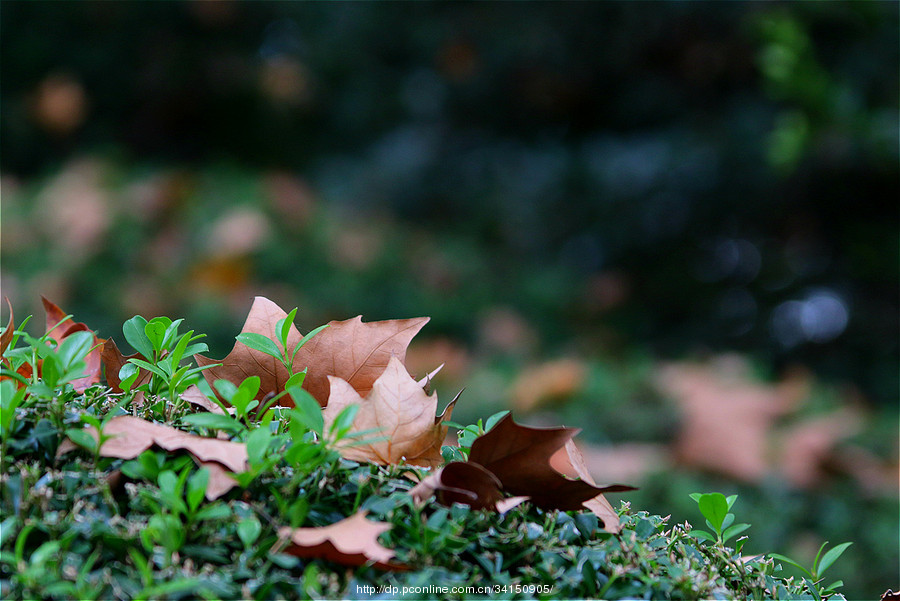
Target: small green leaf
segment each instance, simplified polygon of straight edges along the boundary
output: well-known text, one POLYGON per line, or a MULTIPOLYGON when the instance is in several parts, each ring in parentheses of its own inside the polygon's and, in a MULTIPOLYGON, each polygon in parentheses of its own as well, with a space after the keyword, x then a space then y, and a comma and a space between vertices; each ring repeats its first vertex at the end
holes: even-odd
POLYGON ((57 353, 64 368, 67 371, 77 362, 83 359, 89 352, 94 339, 93 332, 80 331, 67 336, 60 344, 57 350, 57 353))
POLYGON ((248 547, 254 543, 260 535, 262 528, 260 522, 256 517, 251 515, 247 518, 242 519, 237 525, 237 529, 238 535, 245 547, 248 547))
POLYGON ((818 565, 814 567, 815 574, 820 577, 843 553, 853 542, 847 542, 837 545, 826 553, 824 555, 818 565))
POLYGON ((731 495, 727 497, 728 509, 730 510, 737 499, 738 495, 734 494, 736 495, 731 495))
POLYGON ((262 464, 267 452, 268 447, 272 437, 272 433, 265 428, 257 428, 250 433, 246 441, 246 446, 249 463, 254 466, 262 464))
POLYGON ((324 419, 322 409, 318 402, 309 392, 299 387, 291 387, 287 389, 294 401, 295 407, 290 413, 292 419, 296 419, 307 428, 322 436, 324 428, 324 419))
POLYGON ((145 336, 152 346, 154 350, 158 351, 162 350, 168 324, 164 323, 159 317, 153 319, 145 325, 144 330, 145 336))
POLYGON ((202 501, 207 489, 210 473, 208 468, 202 468, 192 474, 187 481, 187 499, 188 505, 191 511, 195 511, 202 501))
POLYGON ((783 562, 793 566, 799 569, 803 572, 811 577, 813 576, 810 571, 799 563, 788 557, 780 554, 774 553, 769 553, 768 556, 772 558, 783 562))
POLYGON ((302 371, 294 374, 286 381, 284 386, 285 390, 295 387, 301 387, 304 381, 307 374, 306 368, 302 371))
POLYGON ((136 351, 145 357, 151 357, 153 352, 153 346, 147 337, 145 332, 145 328, 148 322, 141 315, 137 315, 126 321, 123 326, 123 333, 126 340, 132 347, 136 351))
POLYGON ((691 530, 690 534, 696 538, 702 540, 706 540, 714 543, 717 539, 714 535, 704 530, 695 529, 691 530))
POLYGON ((750 524, 742 523, 738 523, 726 528, 723 533, 722 537, 724 542, 744 531, 750 527, 750 524))
POLYGON ((344 436, 351 428, 356 415, 359 409, 359 405, 349 405, 339 412, 330 428, 330 432, 340 438, 344 436))
POLYGON ((485 433, 490 431, 493 427, 507 415, 511 412, 508 409, 503 411, 499 412, 492 415, 487 419, 485 423, 484 428, 485 433))
POLYGON ((714 530, 720 534, 723 522, 728 512, 728 504, 724 495, 720 493, 708 493, 701 496, 698 502, 698 506, 701 512, 711 524, 714 530))
POLYGON ((228 415, 212 413, 197 413, 182 417, 182 421, 193 426, 206 428, 221 429, 236 432, 242 431, 244 427, 241 423, 228 415))
POLYGON ((77 445, 92 452, 96 451, 97 441, 93 436, 83 429, 70 428, 66 430, 66 434, 69 439, 77 445))
POLYGON ((249 332, 247 333, 242 333, 236 336, 236 340, 250 348, 271 356, 277 359, 281 359, 282 355, 275 342, 262 334, 249 332))

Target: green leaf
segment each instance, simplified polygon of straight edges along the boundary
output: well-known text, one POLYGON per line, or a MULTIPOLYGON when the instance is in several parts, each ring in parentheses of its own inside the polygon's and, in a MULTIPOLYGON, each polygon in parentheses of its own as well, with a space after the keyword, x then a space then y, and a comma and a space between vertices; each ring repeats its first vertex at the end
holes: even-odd
POLYGON ((720 493, 708 493, 702 495, 698 502, 698 506, 701 512, 711 524, 714 529, 717 533, 721 533, 721 528, 724 520, 728 512, 728 503, 724 495, 720 493))
POLYGON ((293 374, 286 382, 284 386, 285 390, 295 387, 301 387, 304 381, 307 374, 307 370, 305 368, 303 371, 293 374))
POLYGON ((485 422, 484 429, 485 433, 489 431, 511 411, 505 410, 500 412, 491 415, 485 422))
POLYGON ((182 422, 198 427, 218 429, 222 429, 234 432, 239 432, 245 429, 241 423, 228 415, 212 413, 198 413, 189 415, 182 416, 182 422))
POLYGON ((208 485, 210 474, 209 469, 204 467, 192 474, 187 481, 187 499, 188 505, 191 511, 195 511, 202 501, 208 485))
POLYGON ((814 566, 815 575, 820 577, 843 553, 853 542, 846 542, 841 544, 840 544, 828 551, 822 558, 818 565, 819 566, 814 566))
POLYGON ((356 415, 359 409, 359 405, 349 405, 339 412, 330 428, 330 432, 340 438, 344 436, 351 428, 356 415))
POLYGON ((698 539, 705 540, 712 542, 716 542, 716 536, 704 530, 693 529, 690 533, 693 536, 698 539))
POLYGON ((149 371, 159 376, 165 380, 169 380, 169 375, 162 369, 156 365, 150 363, 146 361, 134 358, 130 358, 127 362, 132 363, 149 371))
POLYGON ((724 542, 744 531, 750 527, 750 524, 742 523, 738 523, 726 528, 723 533, 722 537, 724 542))
POLYGON ((145 328, 148 322, 141 315, 137 315, 124 323, 123 328, 123 333, 126 340, 136 351, 145 357, 152 357, 153 351, 153 346, 147 337, 145 332, 145 328))
POLYGON ((205 506, 198 511, 195 515, 195 519, 200 520, 205 520, 226 519, 232 515, 232 510, 226 505, 222 503, 217 503, 205 506))
POLYGON ((256 466, 263 463, 269 444, 272 438, 272 433, 265 428, 257 428, 250 433, 246 441, 246 446, 249 464, 256 466))
MULTIPOLYGON (((164 323, 159 317, 153 319, 145 325, 144 332, 147 339, 156 351, 162 350, 168 324, 164 323)), ((150 357, 150 355, 145 356, 150 357)))
POLYGON ((94 339, 94 332, 80 331, 67 336, 60 344, 57 350, 57 354, 62 364, 63 368, 67 371, 77 362, 82 360, 89 352, 94 339))
POLYGON ((323 330, 330 326, 329 324, 325 324, 314 329, 305 335, 298 344, 295 351, 300 348, 304 345, 316 335, 323 330))
POLYGON ((290 328, 295 318, 298 308, 294 308, 287 316, 276 324, 276 328, 278 329, 282 346, 285 350, 285 354, 287 351, 287 342, 290 332, 290 328))
POLYGON ((296 419, 307 428, 322 436, 324 429, 324 419, 322 409, 318 402, 309 392, 299 387, 292 387, 287 389, 294 401, 295 407, 290 413, 292 419, 296 419))
POLYGON ((734 494, 736 495, 731 495, 727 497, 728 507, 729 511, 731 509, 734 503, 737 499, 738 495, 734 494))
POLYGON ((256 516, 251 515, 247 518, 242 519, 237 525, 237 529, 238 535, 245 547, 248 547, 254 543, 260 535, 262 528, 260 523, 256 516))
POLYGON ((790 558, 786 556, 780 554, 774 553, 768 553, 767 555, 772 558, 783 562, 793 566, 799 569, 806 574, 812 577, 812 575, 810 571, 802 565, 790 558))
POLYGON ((261 334, 249 332, 247 333, 242 333, 236 336, 236 340, 250 348, 266 354, 280 360, 282 358, 282 354, 273 340, 261 334))
POLYGON ((133 363, 129 362, 125 362, 119 370, 120 388, 125 391, 129 392, 140 373, 139 367, 133 363))
POLYGON ((69 439, 77 445, 92 452, 96 451, 97 445, 97 440, 84 429, 71 428, 66 430, 66 434, 69 439))

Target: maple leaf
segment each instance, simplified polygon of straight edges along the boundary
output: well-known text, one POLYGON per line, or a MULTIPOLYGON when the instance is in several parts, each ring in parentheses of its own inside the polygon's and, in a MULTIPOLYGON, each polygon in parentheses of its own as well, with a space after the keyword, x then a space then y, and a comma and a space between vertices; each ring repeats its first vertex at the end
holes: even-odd
POLYGON ((438 400, 436 394, 426 394, 421 383, 414 380, 408 373, 398 357, 392 357, 380 376, 376 379, 365 398, 348 382, 338 377, 330 376, 331 393, 323 413, 326 425, 330 426, 342 410, 351 405, 359 405, 351 433, 377 429, 375 435, 387 438, 356 446, 343 446, 339 450, 344 457, 352 460, 385 464, 394 464, 404 461, 411 464, 429 467, 440 465, 443 461, 440 451, 448 428, 443 422, 450 418, 456 399, 451 402, 440 416, 435 416, 438 400))
MULTIPOLYGON (((46 315, 46 333, 59 344, 68 336, 78 331, 94 332, 86 324, 69 320, 63 321, 68 315, 54 303, 41 296, 46 315)), ((101 359, 100 347, 106 342, 94 335, 94 341, 87 355, 83 358, 85 362, 85 376, 72 380, 71 383, 77 392, 82 392, 93 384, 100 381, 101 359)))
MULTIPOLYGON (((361 394, 367 394, 378 377, 384 370, 393 355, 403 360, 410 341, 429 319, 425 318, 363 322, 360 315, 352 319, 332 322, 302 346, 294 358, 292 368, 294 373, 308 369, 303 386, 323 407, 327 402, 329 390, 328 376, 340 377, 361 394)), ((218 363, 223 365, 206 369, 203 374, 211 386, 218 379, 226 379, 238 386, 247 376, 260 376, 261 384, 256 398, 260 400, 267 395, 280 393, 291 374, 278 359, 254 349, 238 341, 226 358, 217 361, 198 355, 194 356, 201 367, 218 363)), ((277 341, 276 323, 288 316, 281 308, 265 297, 257 296, 240 333, 259 334, 277 341)), ((292 352, 303 338, 291 323, 288 338, 288 351, 292 352)), ((279 400, 290 407, 294 401, 287 395, 279 400)))
MULTIPOLYGON (((245 471, 248 467, 246 445, 239 443, 200 436, 181 431, 172 427, 147 421, 133 416, 118 416, 111 419, 103 428, 103 435, 112 437, 103 443, 99 451, 100 456, 127 459, 133 459, 154 445, 168 451, 184 450, 189 452, 201 465, 210 468, 210 481, 206 493, 206 499, 213 500, 238 484, 223 469, 238 473, 245 471)), ((58 457, 77 447, 67 439, 57 450, 58 457)), ((84 430, 97 441, 99 439, 96 430, 91 426, 84 430)))
POLYGON ((581 430, 574 428, 535 428, 516 424, 508 414, 488 432, 474 441, 469 454, 469 462, 476 463, 493 473, 501 483, 505 491, 517 496, 528 496, 535 505, 544 509, 578 510, 585 501, 594 499, 603 492, 619 492, 634 489, 628 486, 618 485, 600 487, 584 479, 569 479, 551 466, 551 457, 562 448, 581 430))
MULTIPOLYGON (((565 475, 571 477, 578 477, 584 481, 596 487, 596 483, 587 468, 583 456, 571 438, 566 443, 564 447, 558 450, 550 457, 550 465, 565 475)), ((605 530, 614 533, 620 532, 622 528, 616 511, 602 493, 583 502, 582 506, 594 513, 601 521, 605 530)), ((608 492, 621 492, 634 489, 628 486, 616 485, 603 488, 608 492)))
POLYGON ((394 556, 394 552, 380 544, 377 539, 382 534, 391 529, 391 524, 366 520, 366 511, 361 511, 330 526, 307 528, 297 528, 283 527, 278 530, 279 538, 289 540, 292 544, 285 549, 286 552, 299 557, 310 557, 323 558, 346 565, 355 566, 370 564, 378 568, 390 570, 401 570, 409 568, 401 564, 389 563, 394 556))
POLYGON ((474 509, 496 509, 498 504, 503 498, 500 481, 490 472, 476 463, 464 462, 451 462, 425 478, 408 492, 415 500, 422 502, 435 495, 439 503, 448 506, 457 503, 468 505, 474 509))
MULTIPOLYGON (((194 357, 200 367, 221 363, 221 365, 209 368, 202 372, 207 381, 215 391, 214 382, 219 379, 225 379, 238 386, 248 377, 257 375, 260 379, 260 387, 255 399, 260 400, 269 394, 276 394, 282 391, 290 375, 286 367, 276 358, 237 341, 229 354, 222 360, 210 359, 199 354, 194 357)), ((256 296, 241 331, 242 334, 251 333, 260 334, 274 341, 280 339, 275 327, 278 321, 287 317, 286 313, 272 301, 262 296, 256 296)), ((287 339, 290 352, 303 339, 295 326, 291 323, 287 339)), ((293 405, 292 399, 286 395, 283 402, 293 405)))
POLYGON ((329 376, 335 376, 345 381, 361 395, 365 396, 388 366, 392 358, 397 358, 402 365, 405 361, 406 351, 411 340, 430 319, 427 317, 369 322, 363 322, 361 316, 346 320, 330 322, 326 328, 301 348, 294 362, 295 371, 308 368, 303 387, 324 406, 329 398, 329 376))

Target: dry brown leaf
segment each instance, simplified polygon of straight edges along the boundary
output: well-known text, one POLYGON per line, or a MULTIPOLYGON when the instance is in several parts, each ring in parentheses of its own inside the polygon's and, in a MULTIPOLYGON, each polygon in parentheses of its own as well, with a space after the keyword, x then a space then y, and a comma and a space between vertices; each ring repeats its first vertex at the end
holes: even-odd
POLYGON ((417 502, 423 502, 435 495, 439 503, 447 506, 457 503, 468 505, 475 509, 497 509, 497 504, 504 500, 500 488, 500 481, 490 472, 478 464, 467 462, 452 462, 423 479, 423 480, 408 492, 417 502))
POLYGON ((807 379, 803 374, 796 375, 775 386, 754 382, 750 376, 748 367, 743 359, 733 356, 722 356, 710 365, 674 364, 663 367, 658 373, 657 380, 662 393, 674 398, 680 407, 683 415, 680 431, 675 442, 675 457, 681 463, 725 474, 746 481, 758 481, 769 471, 768 436, 778 418, 794 410, 807 393, 808 385, 807 379))
MULTIPOLYGON (((54 303, 41 296, 46 315, 46 332, 59 344, 68 336, 78 331, 94 332, 86 324, 69 320, 61 323, 67 314, 54 303)), ((100 381, 101 361, 101 347, 105 341, 94 335, 94 340, 90 350, 84 358, 86 376, 70 381, 76 391, 82 392, 93 384, 100 381)))
POLYGON ((455 400, 449 404, 442 415, 436 416, 437 394, 427 395, 422 386, 409 375, 399 358, 393 356, 364 399, 349 383, 338 377, 330 376, 331 392, 327 405, 323 411, 326 426, 330 426, 341 411, 351 405, 359 405, 351 433, 374 429, 379 431, 369 436, 382 436, 388 438, 357 446, 345 446, 339 449, 344 457, 352 460, 382 464, 394 464, 402 462, 427 467, 435 467, 443 462, 440 451, 447 429, 443 422, 450 417, 455 400))
POLYGON ((412 339, 430 319, 426 317, 363 323, 361 315, 349 320, 330 322, 327 327, 301 348, 294 362, 295 371, 308 369, 303 387, 324 406, 328 401, 330 387, 328 377, 334 376, 345 381, 362 396, 366 396, 387 367, 392 357, 396 357, 403 365, 407 348, 412 339))
POLYGON ((11 342, 15 331, 14 316, 12 306, 8 298, 6 300, 10 310, 10 314, 8 323, 2 334, 0 334, 0 356, 4 353, 11 342))
MULTIPOLYGON (((104 434, 113 437, 105 441, 100 450, 100 456, 127 459, 133 459, 154 445, 168 451, 185 450, 195 457, 201 464, 211 468, 211 483, 214 475, 219 474, 215 485, 208 488, 206 495, 209 500, 216 498, 238 483, 228 478, 232 483, 229 487, 221 479, 228 476, 210 465, 216 463, 235 473, 243 472, 248 468, 246 447, 244 444, 199 436, 131 416, 119 416, 111 419, 103 429, 104 434)), ((71 442, 65 441, 70 443, 60 445, 56 455, 61 455, 76 448, 71 442)), ((92 426, 85 430, 97 440, 97 433, 92 426)))
POLYGON ((202 408, 211 413, 225 414, 222 408, 203 393, 197 385, 190 385, 181 395, 182 399, 194 405, 202 408))
POLYGON ((299 557, 309 557, 322 558, 346 565, 357 566, 370 564, 378 568, 390 570, 409 569, 404 565, 388 563, 394 556, 394 552, 378 543, 378 537, 392 528, 390 524, 369 521, 365 518, 366 512, 361 511, 330 526, 309 528, 280 528, 278 534, 280 538, 289 540, 292 544, 285 549, 286 552, 299 557))
MULTIPOLYGON (((404 361, 407 346, 412 338, 429 319, 425 318, 381 321, 366 323, 359 317, 343 321, 333 321, 300 349, 292 365, 294 373, 307 369, 307 374, 303 385, 324 407, 329 395, 328 376, 336 376, 346 381, 360 394, 365 395, 370 391, 374 382, 384 370, 393 355, 404 361)), ((286 368, 275 358, 236 342, 230 354, 220 361, 197 355, 196 360, 200 366, 222 363, 223 365, 204 370, 203 375, 211 385, 218 379, 226 379, 238 386, 248 376, 259 375, 261 382, 257 399, 281 392, 290 374, 286 368)), ((279 338, 275 330, 278 321, 286 317, 286 313, 268 298, 256 297, 242 329, 242 333, 258 333, 274 340, 279 338)), ((293 351, 302 338, 298 330, 291 324, 288 339, 289 350, 293 351)), ((280 401, 290 406, 294 401, 286 394, 280 401)))
MULTIPOLYGON (((231 352, 222 360, 211 359, 195 354, 195 359, 200 367, 221 363, 222 365, 207 369, 202 372, 207 381, 214 388, 214 382, 219 379, 228 380, 237 386, 249 376, 260 376, 260 387, 256 399, 260 400, 270 393, 276 394, 282 391, 285 383, 290 375, 278 359, 249 347, 240 342, 236 342, 231 352)), ((288 317, 286 313, 272 301, 262 296, 256 296, 240 333, 257 333, 275 340, 280 338, 275 330, 278 320, 288 317)), ((288 337, 288 345, 292 352, 302 337, 296 328, 291 324, 288 337)), ((293 405, 290 395, 285 395, 282 402, 293 405)))
MULTIPOLYGON (((576 477, 596 487, 596 483, 588 470, 583 457, 573 440, 569 439, 565 446, 557 451, 550 459, 550 464, 560 472, 570 477, 576 477)), ((583 506, 593 512, 601 521, 605 530, 614 533, 621 531, 621 525, 616 511, 601 493, 584 502, 583 506)), ((620 492, 626 490, 633 490, 633 487, 611 486, 604 489, 610 492, 620 492)))
POLYGON ((546 509, 577 510, 587 501, 604 492, 632 491, 632 487, 622 486, 598 487, 587 481, 569 479, 551 466, 551 457, 567 443, 580 430, 572 428, 536 428, 517 425, 508 414, 488 432, 474 441, 469 454, 469 462, 478 463, 496 476, 506 491, 517 496, 528 496, 536 506, 546 509))
POLYGON ((796 486, 807 488, 820 483, 827 475, 827 465, 832 457, 837 454, 836 449, 839 442, 859 432, 862 424, 862 416, 859 411, 849 407, 844 407, 826 415, 810 418, 792 426, 783 433, 778 467, 787 480, 796 486))
MULTIPOLYGON (((147 359, 138 352, 129 356, 124 356, 112 338, 106 340, 100 352, 101 361, 104 367, 107 383, 114 392, 122 392, 119 374, 120 370, 130 359, 134 358, 145 360, 147 359)), ((133 389, 148 381, 152 376, 151 372, 139 367, 139 374, 132 386, 133 389)))

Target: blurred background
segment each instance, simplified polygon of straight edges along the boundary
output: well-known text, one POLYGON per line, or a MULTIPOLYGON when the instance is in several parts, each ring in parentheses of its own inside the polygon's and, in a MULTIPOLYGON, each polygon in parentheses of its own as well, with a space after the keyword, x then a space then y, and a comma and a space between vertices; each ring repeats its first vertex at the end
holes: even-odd
POLYGON ((410 349, 409 366, 418 375, 445 362, 435 387, 445 401, 466 386, 454 418, 464 423, 509 407, 526 424, 582 426, 579 440, 597 479, 638 484, 631 507, 694 522, 701 518, 687 495, 696 491, 738 492, 737 521, 751 522, 749 552, 779 551, 808 564, 823 541, 855 543, 831 571, 850 598, 872 598, 900 584, 898 542, 898 251, 900 244, 898 149, 898 3, 456 3, 6 2, 1 3, 0 157, 2 180, 2 289, 20 317, 40 313, 41 293, 120 344, 122 322, 133 315, 185 317, 189 328, 206 333, 213 357, 228 353, 255 294, 268 296, 287 310, 298 305, 300 330, 361 314, 368 320, 430 315, 432 320, 410 349))

